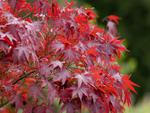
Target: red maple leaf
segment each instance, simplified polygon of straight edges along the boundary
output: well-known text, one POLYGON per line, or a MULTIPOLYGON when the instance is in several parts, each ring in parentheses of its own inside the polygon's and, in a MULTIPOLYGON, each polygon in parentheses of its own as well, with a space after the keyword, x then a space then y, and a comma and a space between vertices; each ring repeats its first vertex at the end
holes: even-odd
POLYGON ((122 78, 123 84, 124 87, 134 92, 135 93, 136 93, 136 89, 135 91, 134 87, 138 87, 140 86, 131 81, 129 76, 128 75, 124 75, 122 78))

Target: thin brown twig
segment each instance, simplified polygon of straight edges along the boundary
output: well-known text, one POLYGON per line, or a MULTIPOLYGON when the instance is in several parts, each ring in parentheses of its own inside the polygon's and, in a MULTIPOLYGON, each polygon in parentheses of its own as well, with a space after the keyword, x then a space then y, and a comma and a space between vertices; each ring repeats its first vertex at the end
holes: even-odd
POLYGON ((19 79, 15 80, 12 84, 14 85, 20 81, 21 80, 27 77, 36 71, 32 71, 28 73, 25 72, 19 79))
MULTIPOLYGON (((34 71, 36 70, 32 71, 28 73, 25 72, 22 76, 13 82, 12 81, 12 85, 15 85, 16 84, 23 79, 27 77, 33 73, 36 72, 34 71)), ((8 100, 4 102, 5 103, 0 104, 0 108, 1 108, 9 104, 9 101, 8 100)))

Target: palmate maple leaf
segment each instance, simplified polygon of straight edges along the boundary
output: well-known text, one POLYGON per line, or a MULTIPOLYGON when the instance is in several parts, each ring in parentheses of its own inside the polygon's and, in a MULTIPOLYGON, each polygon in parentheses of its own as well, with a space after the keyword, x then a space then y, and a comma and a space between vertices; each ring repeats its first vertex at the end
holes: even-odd
POLYGON ((63 63, 65 63, 58 60, 55 61, 53 61, 50 63, 50 67, 51 65, 53 69, 58 68, 62 69, 63 67, 63 63))
POLYGON ((34 61, 32 62, 36 63, 38 62, 38 58, 35 52, 28 46, 17 46, 13 51, 13 56, 12 56, 14 60, 14 62, 18 63, 19 62, 27 62, 34 61))
POLYGON ((89 85, 91 85, 92 87, 93 83, 92 79, 84 74, 77 74, 78 75, 75 75, 76 80, 77 79, 78 84, 78 88, 80 88, 82 84, 89 85))
POLYGON ((82 97, 84 96, 88 96, 88 92, 86 91, 89 89, 83 86, 82 87, 76 88, 74 89, 72 94, 72 98, 79 97, 82 102, 82 97))
POLYGON ((53 80, 57 82, 58 80, 58 82, 62 82, 62 86, 63 85, 65 84, 67 79, 71 77, 71 76, 70 72, 64 69, 62 70, 57 74, 56 75, 53 79, 53 80))

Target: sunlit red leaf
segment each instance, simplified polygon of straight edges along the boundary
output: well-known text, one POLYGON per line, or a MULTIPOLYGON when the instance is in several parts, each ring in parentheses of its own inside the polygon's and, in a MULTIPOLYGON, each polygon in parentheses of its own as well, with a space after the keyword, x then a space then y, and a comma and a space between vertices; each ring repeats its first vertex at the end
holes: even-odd
POLYGON ((129 76, 128 75, 124 75, 122 78, 123 84, 125 87, 129 89, 135 93, 136 93, 136 90, 134 88, 135 86, 138 87, 140 86, 131 81, 129 76))

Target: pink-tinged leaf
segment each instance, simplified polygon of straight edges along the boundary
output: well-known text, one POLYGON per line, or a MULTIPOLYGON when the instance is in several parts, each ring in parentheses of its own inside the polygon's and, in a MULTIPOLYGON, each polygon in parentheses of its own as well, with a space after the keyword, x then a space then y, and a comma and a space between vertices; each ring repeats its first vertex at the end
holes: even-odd
POLYGON ((65 46, 64 44, 59 41, 53 41, 51 45, 52 49, 56 52, 64 50, 65 46))
POLYGON ((121 83, 121 75, 119 73, 115 73, 113 76, 114 79, 120 81, 121 83))
POLYGON ((12 25, 16 25, 19 24, 17 25, 22 24, 26 21, 22 21, 17 18, 12 14, 8 12, 6 13, 4 13, 4 15, 7 19, 8 23, 5 25, 9 25, 7 26, 12 25))
POLYGON ((49 64, 41 63, 39 67, 39 74, 42 76, 48 77, 51 76, 52 66, 51 68, 49 64))
POLYGON ((62 82, 62 85, 64 85, 66 81, 70 76, 71 78, 71 75, 69 71, 64 69, 64 70, 61 71, 57 74, 56 75, 53 79, 53 81, 57 81, 62 82))
POLYGON ((62 62, 58 60, 54 61, 53 60, 50 64, 50 67, 51 65, 53 69, 58 68, 62 69, 63 65, 64 62, 62 62))
POLYGON ((32 61, 35 63, 38 62, 38 58, 35 52, 28 46, 16 46, 18 47, 14 48, 13 53, 13 58, 14 62, 18 63, 22 63, 32 61))
POLYGON ((82 97, 85 96, 87 97, 88 95, 87 88, 83 86, 82 87, 76 88, 75 87, 72 94, 72 98, 74 98, 79 97, 82 102, 82 97))
POLYGON ((65 58, 63 59, 71 61, 76 61, 79 57, 79 53, 78 53, 73 49, 69 48, 69 49, 64 50, 64 56, 65 58))
POLYGON ((40 32, 41 28, 41 23, 39 21, 31 22, 31 23, 27 21, 24 21, 15 17, 10 13, 5 13, 4 15, 7 19, 8 22, 7 25, 5 29, 7 29, 9 32, 10 36, 8 36, 9 40, 14 43, 15 42, 29 45, 30 43, 33 49, 34 47, 34 50, 40 49, 38 48, 42 46, 41 43, 42 38, 37 35, 40 34, 36 32, 40 32))
POLYGON ((93 81, 92 80, 89 76, 85 76, 84 74, 77 74, 78 75, 75 75, 76 80, 77 79, 78 84, 78 88, 80 88, 82 84, 89 85, 93 86, 91 85, 93 85, 93 81))
POLYGON ((115 113, 123 113, 123 108, 124 107, 120 106, 120 103, 118 99, 112 96, 110 98, 110 102, 111 104, 110 109, 114 109, 112 111, 115 113))
POLYGON ((42 24, 40 22, 36 21, 37 22, 27 23, 27 25, 25 26, 29 32, 31 31, 35 32, 39 32, 40 31, 42 26, 41 27, 42 24))
POLYGON ((95 104, 96 102, 98 98, 98 97, 94 92, 90 92, 89 95, 92 99, 95 104))
POLYGON ((84 52, 87 50, 87 46, 82 42, 81 41, 75 46, 75 50, 80 51, 83 53, 84 52))
POLYGON ((118 34, 118 29, 116 23, 112 22, 113 21, 108 21, 107 26, 108 32, 114 39, 118 34))

